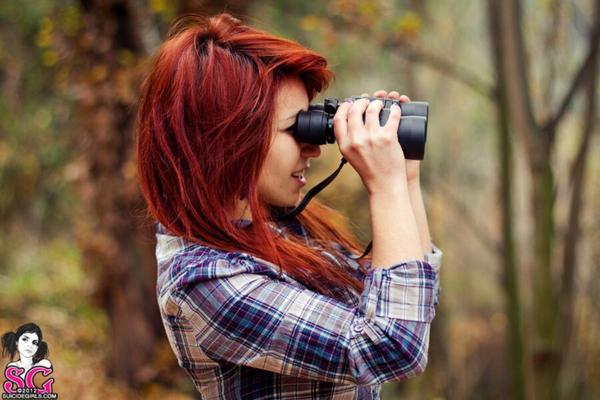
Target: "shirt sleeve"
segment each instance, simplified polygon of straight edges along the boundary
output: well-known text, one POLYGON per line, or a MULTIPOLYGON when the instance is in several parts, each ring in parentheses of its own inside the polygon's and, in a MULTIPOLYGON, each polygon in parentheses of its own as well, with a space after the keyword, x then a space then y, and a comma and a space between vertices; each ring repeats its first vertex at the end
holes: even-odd
MULTIPOLYGON (((242 365, 305 379, 362 385, 370 385, 407 378, 422 373, 427 363, 430 323, 434 317, 437 273, 428 262, 414 260, 386 268, 370 270, 364 281, 364 289, 358 306, 354 308, 329 297, 263 274, 246 273, 243 267, 235 275, 199 281, 189 280, 178 294, 182 314, 188 325, 184 329, 193 331, 197 347, 214 362, 242 365)), ((232 262, 221 258, 212 262, 224 264, 232 262)))
MULTIPOLYGON (((435 294, 434 305, 439 304, 440 294, 441 296, 440 276, 439 272, 442 264, 443 252, 431 241, 432 251, 428 254, 424 254, 424 259, 433 269, 435 273, 435 281, 434 290, 435 294)), ((357 278, 364 280, 365 276, 359 269, 355 267, 354 269, 354 273, 357 278)), ((370 260, 365 264, 365 268, 368 272, 372 270, 372 266, 370 260)), ((346 253, 344 254, 348 255, 347 250, 343 249, 346 253)), ((348 260, 351 262, 353 260, 348 260)))
POLYGON ((433 242, 431 243, 432 249, 431 253, 425 255, 425 261, 429 263, 432 267, 436 273, 435 288, 435 298, 434 303, 435 305, 439 304, 440 294, 441 294, 440 277, 440 273, 439 273, 442 263, 443 253, 433 242))

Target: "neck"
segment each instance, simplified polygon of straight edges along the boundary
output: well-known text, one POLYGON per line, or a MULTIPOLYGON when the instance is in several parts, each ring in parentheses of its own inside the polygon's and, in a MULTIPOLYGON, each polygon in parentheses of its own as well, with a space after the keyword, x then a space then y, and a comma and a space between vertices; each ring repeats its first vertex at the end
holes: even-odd
POLYGON ((20 356, 20 360, 19 360, 22 367, 28 368, 29 367, 33 364, 32 357, 28 357, 20 356))

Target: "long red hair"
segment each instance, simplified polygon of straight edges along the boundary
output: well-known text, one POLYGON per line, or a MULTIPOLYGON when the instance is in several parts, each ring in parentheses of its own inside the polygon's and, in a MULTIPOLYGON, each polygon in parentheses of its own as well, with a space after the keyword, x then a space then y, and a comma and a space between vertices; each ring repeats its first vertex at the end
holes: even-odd
POLYGON ((313 289, 332 297, 339 297, 341 288, 351 287, 361 293, 364 283, 331 261, 322 251, 340 255, 331 242, 336 242, 355 254, 359 249, 344 217, 314 198, 298 218, 317 246, 311 247, 294 234, 284 238, 272 230, 268 223, 273 220, 272 211, 261 199, 257 191, 257 181, 271 141, 276 94, 283 77, 296 76, 303 81, 310 99, 327 86, 333 76, 323 57, 290 40, 286 40, 246 26, 227 13, 209 18, 189 14, 178 18, 171 27, 166 40, 155 56, 152 67, 143 84, 137 122, 137 147, 138 169, 142 191, 151 214, 170 232, 194 242, 228 251, 242 251, 279 265, 287 273, 313 289), (241 197, 246 198, 252 213, 252 224, 243 230, 230 219, 230 212, 241 197))

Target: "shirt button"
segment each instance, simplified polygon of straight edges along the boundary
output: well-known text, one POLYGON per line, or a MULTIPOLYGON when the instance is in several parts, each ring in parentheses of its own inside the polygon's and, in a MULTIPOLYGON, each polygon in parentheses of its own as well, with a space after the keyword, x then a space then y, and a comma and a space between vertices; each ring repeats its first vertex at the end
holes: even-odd
POLYGON ((352 326, 352 330, 356 333, 360 333, 363 331, 364 327, 364 320, 362 317, 356 320, 358 321, 352 326))

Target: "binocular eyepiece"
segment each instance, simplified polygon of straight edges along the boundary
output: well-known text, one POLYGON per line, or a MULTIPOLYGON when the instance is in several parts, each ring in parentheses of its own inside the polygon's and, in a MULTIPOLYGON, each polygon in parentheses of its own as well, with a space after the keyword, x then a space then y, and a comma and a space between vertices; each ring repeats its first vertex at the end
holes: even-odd
MULTIPOLYGON (((395 103, 401 107, 401 118, 397 133, 398 140, 402 148, 406 159, 422 160, 424 156, 425 145, 427 134, 428 102, 414 102, 402 103, 398 100, 370 97, 352 96, 353 101, 365 98, 372 100, 380 100, 385 104, 379 116, 380 125, 382 126, 388 121, 391 105, 395 103)), ((326 98, 323 104, 310 105, 309 110, 299 112, 294 128, 293 135, 297 141, 319 145, 336 142, 333 127, 333 118, 340 104, 340 100, 333 98, 326 98)))

